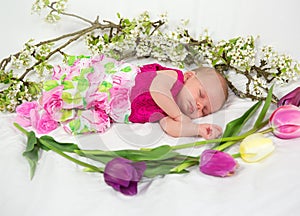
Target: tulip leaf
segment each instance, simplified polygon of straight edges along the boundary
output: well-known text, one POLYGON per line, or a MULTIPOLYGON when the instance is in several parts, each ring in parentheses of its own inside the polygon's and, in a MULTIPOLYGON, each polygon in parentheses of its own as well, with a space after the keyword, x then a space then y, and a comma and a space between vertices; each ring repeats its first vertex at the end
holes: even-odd
MULTIPOLYGON (((172 173, 172 171, 170 170, 174 169, 174 165, 170 164, 162 164, 161 162, 157 163, 154 165, 152 165, 146 162, 147 166, 147 168, 144 173, 144 176, 150 178, 152 178, 159 175, 164 175, 172 173)), ((178 173, 187 173, 188 171, 183 169, 179 172, 175 172, 178 173)))
MULTIPOLYGON (((63 143, 56 141, 53 137, 45 135, 39 138, 39 142, 43 145, 44 141, 45 142, 49 145, 50 145, 61 151, 68 152, 74 152, 74 150, 79 150, 79 148, 76 144, 72 143, 63 143)), ((45 150, 48 148, 46 147, 47 148, 42 148, 45 150)))
POLYGON ((260 124, 261 124, 265 117, 266 113, 268 110, 270 106, 272 99, 273 85, 272 85, 268 92, 268 94, 265 101, 264 105, 254 125, 254 127, 258 128, 260 124))
POLYGON ((30 168, 30 178, 32 179, 34 175, 36 168, 39 156, 39 150, 40 148, 38 144, 38 141, 34 132, 32 131, 29 132, 16 123, 14 123, 14 126, 27 136, 27 143, 25 151, 24 150, 23 155, 27 160, 29 164, 30 168))
POLYGON ((187 160, 185 161, 179 165, 175 167, 170 171, 173 173, 180 173, 187 168, 192 166, 200 164, 199 163, 199 161, 191 160, 187 160))
POLYGON ((245 124, 253 115, 261 105, 262 103, 262 101, 259 101, 251 107, 240 117, 232 121, 227 124, 225 130, 223 134, 223 137, 228 137, 236 135, 239 133, 245 124))
POLYGON ((110 161, 118 155, 112 156, 114 155, 99 155, 89 154, 85 154, 80 150, 75 150, 74 152, 83 157, 85 157, 93 160, 96 161, 100 162, 104 164, 108 163, 110 161))
POLYGON ((86 156, 88 155, 101 156, 121 157, 134 161, 148 161, 163 160, 175 157, 176 156, 180 154, 172 150, 172 148, 168 145, 164 145, 156 148, 151 149, 147 150, 131 150, 131 149, 112 151, 92 150, 85 150, 77 151, 75 152, 80 153, 86 156))
POLYGON ((38 156, 39 150, 40 149, 36 144, 31 151, 27 151, 23 152, 23 156, 26 158, 29 163, 30 169, 30 178, 32 179, 35 173, 35 171, 36 169, 39 156, 39 154, 38 156))
POLYGON ((37 139, 34 132, 32 131, 31 131, 27 133, 27 144, 25 152, 29 152, 33 150, 35 145, 37 144, 37 139))

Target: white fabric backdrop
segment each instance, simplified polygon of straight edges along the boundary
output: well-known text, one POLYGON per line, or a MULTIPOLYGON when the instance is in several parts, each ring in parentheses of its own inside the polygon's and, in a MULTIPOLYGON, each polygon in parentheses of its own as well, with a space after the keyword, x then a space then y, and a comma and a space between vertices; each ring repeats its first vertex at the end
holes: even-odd
MULTIPOLYGON (((117 215, 174 215, 197 214, 210 216, 219 215, 231 215, 280 216, 284 215, 297 216, 300 209, 300 174, 299 170, 300 158, 300 150, 299 139, 289 140, 280 140, 272 137, 277 148, 272 156, 256 164, 247 164, 239 160, 241 166, 236 175, 229 178, 215 178, 201 174, 197 169, 193 169, 189 175, 171 175, 140 184, 137 197, 126 197, 106 186, 101 176, 82 172, 80 168, 51 152, 42 154, 34 179, 29 181, 29 166, 22 156, 25 146, 25 139, 12 125, 14 114, 1 114, 0 141, 0 216, 42 216, 117 215)), ((81 1, 69 0, 69 11, 93 19, 100 14, 100 18, 114 20, 118 11, 125 16, 134 17, 147 9, 153 17, 167 10, 170 18, 170 25, 177 23, 182 19, 190 19, 191 34, 201 33, 206 27, 215 39, 228 39, 236 36, 261 35, 261 43, 274 46, 277 50, 288 53, 296 59, 300 59, 300 44, 298 37, 300 30, 297 26, 300 16, 298 12, 300 4, 298 0, 269 0, 261 1, 229 0, 225 1, 183 0, 127 0, 117 1, 89 0, 81 1)), ((0 44, 0 59, 19 50, 29 38, 44 40, 81 27, 79 22, 74 23, 70 20, 52 25, 46 24, 38 15, 30 15, 30 10, 33 0, 15 0, 3 1, 0 10, 1 39, 0 44)), ((76 142, 87 149, 98 148, 108 148, 117 149, 133 147, 143 140, 148 145, 188 143, 197 139, 187 138, 174 139, 163 134, 157 124, 146 124, 142 125, 116 125, 106 134, 72 137, 59 130, 52 134, 59 140, 76 142)), ((229 121, 241 115, 253 102, 241 100, 231 94, 225 108, 213 115, 199 120, 205 122, 212 122, 223 126, 229 121)), ((202 149, 184 150, 184 153, 196 154, 202 149)), ((298 86, 298 82, 289 87, 298 86)), ((283 89, 282 94, 287 92, 283 89)))

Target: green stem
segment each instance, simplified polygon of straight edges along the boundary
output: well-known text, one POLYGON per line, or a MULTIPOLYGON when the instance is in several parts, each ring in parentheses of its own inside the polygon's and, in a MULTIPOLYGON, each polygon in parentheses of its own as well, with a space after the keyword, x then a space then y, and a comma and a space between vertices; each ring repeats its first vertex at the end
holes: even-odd
POLYGON ((28 134, 28 131, 26 130, 17 123, 15 122, 12 124, 23 133, 26 135, 28 134))
POLYGON ((53 146, 48 144, 47 142, 41 141, 40 141, 42 144, 51 150, 55 152, 65 158, 79 165, 87 168, 96 172, 100 172, 103 173, 105 169, 97 167, 92 165, 76 159, 64 153, 58 149, 54 147, 53 146))
POLYGON ((232 154, 233 159, 234 158, 238 158, 241 157, 241 154, 239 153, 235 153, 237 154, 232 154))
MULTIPOLYGON (((212 143, 224 142, 227 142, 215 148, 214 149, 218 150, 219 148, 222 150, 232 145, 238 141, 243 139, 249 135, 255 132, 263 127, 267 124, 269 120, 267 120, 263 122, 257 127, 255 127, 241 135, 237 136, 227 137, 217 139, 205 140, 197 142, 184 144, 173 146, 172 149, 175 150, 189 148, 195 147, 212 143), (225 141, 230 141, 228 142, 225 141)), ((266 131, 268 132, 272 131, 270 130, 271 131, 266 131)), ((264 133, 266 133, 265 131, 264 133)))
MULTIPOLYGON (((263 122, 257 127, 254 127, 250 130, 246 132, 239 137, 241 137, 240 141, 241 140, 252 134, 256 132, 263 127, 270 121, 268 120, 267 120, 263 122)), ((222 151, 236 143, 236 140, 235 142, 231 142, 234 140, 230 140, 230 142, 227 142, 221 145, 214 148, 213 149, 215 150, 222 151)), ((272 128, 269 128, 265 130, 260 132, 261 133, 267 133, 273 130, 272 128)))

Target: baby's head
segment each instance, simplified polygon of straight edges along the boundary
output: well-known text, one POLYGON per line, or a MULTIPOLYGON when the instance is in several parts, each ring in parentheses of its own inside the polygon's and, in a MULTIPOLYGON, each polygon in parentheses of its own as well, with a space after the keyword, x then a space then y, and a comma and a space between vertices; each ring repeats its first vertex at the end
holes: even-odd
POLYGON ((218 72, 214 68, 206 67, 201 67, 184 73, 184 86, 178 94, 176 100, 179 107, 183 113, 191 118, 196 118, 210 114, 215 112, 221 109, 226 100, 228 96, 228 88, 227 83, 224 77, 218 72))

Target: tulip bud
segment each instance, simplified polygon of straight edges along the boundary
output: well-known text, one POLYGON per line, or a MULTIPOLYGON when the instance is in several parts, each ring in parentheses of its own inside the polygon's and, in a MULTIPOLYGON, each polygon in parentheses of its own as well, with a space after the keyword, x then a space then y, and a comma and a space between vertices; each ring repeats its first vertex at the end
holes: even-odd
POLYGON ((200 171, 204 173, 204 174, 221 177, 225 177, 234 174, 235 170, 237 167, 237 163, 231 155, 227 153, 215 150, 206 150, 201 154, 200 161, 200 171))
POLYGON ((107 163, 104 172, 104 178, 106 183, 111 186, 116 190, 126 195, 133 195, 137 194, 137 185, 138 183, 141 179, 145 170, 146 170, 146 163, 144 162, 133 162, 130 160, 123 158, 115 158, 113 159, 107 163))
POLYGON ((297 88, 287 94, 281 98, 277 104, 278 108, 280 106, 287 105, 289 104, 294 105, 299 107, 300 105, 300 87, 297 87, 297 88))
POLYGON ((264 137, 263 134, 257 133, 256 134, 252 134, 248 136, 241 142, 240 147, 240 154, 242 159, 247 162, 256 162, 266 157, 273 152, 275 148, 271 139, 264 137))
POLYGON ((275 110, 272 114, 270 118, 269 123, 273 129, 273 131, 274 135, 280 138, 285 139, 295 138, 300 137, 300 108, 296 106, 292 105, 284 105, 286 106, 281 106, 275 110))

